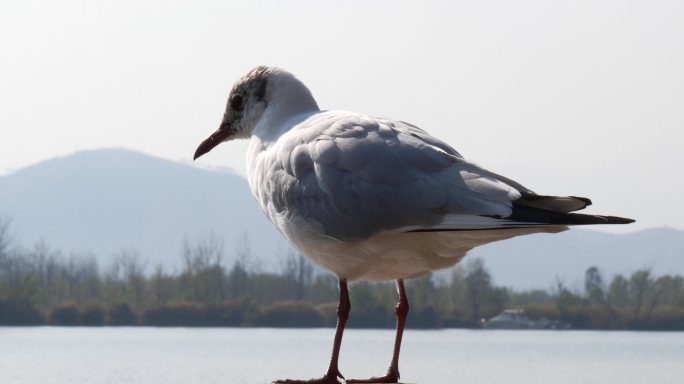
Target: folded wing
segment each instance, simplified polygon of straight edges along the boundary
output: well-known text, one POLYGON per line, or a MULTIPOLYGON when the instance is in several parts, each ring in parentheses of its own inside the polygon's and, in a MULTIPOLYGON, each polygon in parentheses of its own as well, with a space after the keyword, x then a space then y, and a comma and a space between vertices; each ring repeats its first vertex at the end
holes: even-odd
POLYGON ((607 218, 587 220, 598 216, 568 214, 591 204, 586 198, 540 196, 520 184, 470 163, 451 147, 414 126, 395 120, 381 119, 345 112, 326 112, 322 116, 289 132, 278 142, 280 146, 268 152, 277 159, 266 163, 276 164, 268 170, 267 187, 262 191, 273 204, 276 211, 288 217, 300 216, 321 224, 328 236, 344 241, 362 240, 386 231, 412 231, 480 229, 572 224, 590 224, 610 222, 607 218))

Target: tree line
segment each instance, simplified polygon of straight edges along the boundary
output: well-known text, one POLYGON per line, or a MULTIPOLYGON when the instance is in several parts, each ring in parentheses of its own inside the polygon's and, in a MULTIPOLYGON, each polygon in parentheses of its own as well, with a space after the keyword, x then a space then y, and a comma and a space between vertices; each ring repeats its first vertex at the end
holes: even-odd
MULTIPOLYGON (((337 278, 317 269, 303 257, 291 250, 282 251, 277 272, 263 270, 245 237, 230 256, 226 253, 222 241, 214 236, 195 242, 186 241, 181 250, 181 267, 179 271, 168 271, 162 265, 150 266, 136 249, 122 249, 112 257, 108 265, 101 267, 92 254, 64 254, 42 241, 25 250, 13 240, 8 219, 0 220, 0 325, 96 325, 323 327, 335 325, 338 295, 337 278)), ((645 267, 628 276, 617 274, 608 281, 595 266, 586 271, 583 287, 570 288, 560 280, 550 289, 521 291, 495 285, 482 259, 474 258, 460 264, 447 273, 434 274, 406 283, 411 308, 407 322, 408 328, 480 328, 483 319, 493 317, 505 308, 524 308, 531 317, 562 321, 577 329, 684 329, 684 277, 670 275, 654 276, 651 268, 645 267)), ((396 320, 393 309, 397 301, 396 288, 392 282, 379 283, 355 282, 350 289, 352 312, 347 326, 361 328, 393 328, 396 320)))

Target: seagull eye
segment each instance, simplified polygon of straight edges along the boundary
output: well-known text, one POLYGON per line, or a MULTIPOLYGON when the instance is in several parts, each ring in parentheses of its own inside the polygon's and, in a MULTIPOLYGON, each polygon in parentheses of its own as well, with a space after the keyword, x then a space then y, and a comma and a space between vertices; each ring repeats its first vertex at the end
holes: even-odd
POLYGON ((234 94, 230 97, 229 102, 230 108, 234 110, 241 110, 243 107, 244 101, 242 95, 238 94, 234 94))

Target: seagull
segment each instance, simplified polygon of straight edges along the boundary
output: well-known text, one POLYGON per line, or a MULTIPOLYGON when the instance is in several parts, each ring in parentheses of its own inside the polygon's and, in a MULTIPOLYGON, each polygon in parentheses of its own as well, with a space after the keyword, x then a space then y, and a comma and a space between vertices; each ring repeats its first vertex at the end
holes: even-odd
POLYGON ((338 377, 344 379, 337 366, 343 333, 351 308, 348 292, 348 281, 396 281, 400 301, 395 308, 397 324, 393 355, 387 374, 363 380, 345 380, 346 383, 397 383, 400 377, 398 365, 401 342, 409 306, 403 280, 423 277, 432 271, 453 267, 474 247, 518 236, 542 232, 555 233, 566 230, 568 225, 607 224, 627 224, 635 221, 627 218, 572 213, 592 204, 588 198, 539 195, 517 182, 488 170, 466 159, 449 145, 411 124, 395 119, 372 117, 359 113, 320 109, 309 89, 291 73, 279 67, 258 66, 239 79, 231 90, 221 124, 195 151, 194 160, 205 154, 221 143, 236 139, 250 139, 247 154, 247 175, 252 194, 264 214, 293 247, 316 265, 335 274, 339 280, 340 295, 332 356, 326 373, 320 378, 308 380, 277 380, 273 383, 339 383, 338 377))

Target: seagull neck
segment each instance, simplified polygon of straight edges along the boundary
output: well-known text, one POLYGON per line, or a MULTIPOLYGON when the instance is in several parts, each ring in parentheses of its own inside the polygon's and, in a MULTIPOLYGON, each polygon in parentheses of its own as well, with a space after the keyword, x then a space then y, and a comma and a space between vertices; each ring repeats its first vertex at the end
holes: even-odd
POLYGON ((269 83, 268 95, 266 108, 251 132, 251 136, 256 136, 264 142, 274 142, 284 133, 298 123, 302 121, 312 114, 321 112, 309 89, 300 81, 293 77, 278 77, 269 83), (300 118, 302 115, 307 117, 300 118))
POLYGON ((273 143, 281 136, 298 124, 304 121, 314 114, 320 113, 320 110, 311 108, 294 109, 290 108, 282 108, 276 105, 270 105, 261 117, 252 131, 252 136, 257 137, 262 143, 273 143))

